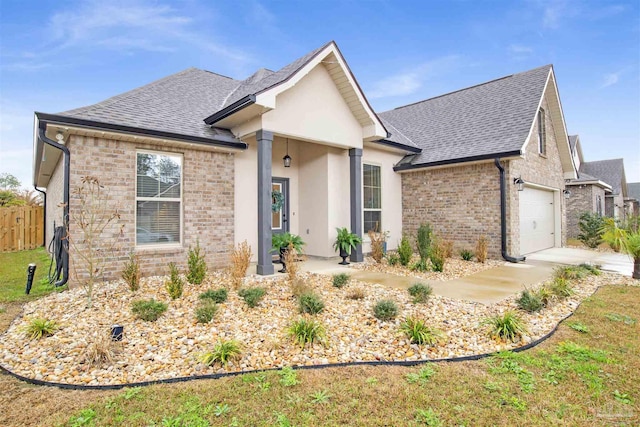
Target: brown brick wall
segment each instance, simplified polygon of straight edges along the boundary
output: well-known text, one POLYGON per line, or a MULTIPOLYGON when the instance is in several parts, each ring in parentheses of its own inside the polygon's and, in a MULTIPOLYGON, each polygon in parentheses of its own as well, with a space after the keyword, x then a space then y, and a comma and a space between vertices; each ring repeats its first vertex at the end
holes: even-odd
MULTIPOLYGON (((81 185, 82 176, 95 175, 108 193, 110 209, 118 209, 120 216, 119 224, 124 224, 124 233, 105 270, 105 279, 118 278, 128 254, 133 249, 139 256, 143 275, 166 274, 168 262, 174 262, 184 269, 186 265, 187 252, 190 245, 195 245, 197 238, 206 253, 206 261, 210 268, 223 267, 227 261, 229 249, 234 240, 234 163, 232 155, 198 150, 191 147, 187 148, 178 144, 160 145, 72 135, 68 144, 71 152, 71 189, 70 214, 72 218, 71 229, 72 237, 74 230, 73 218, 78 208, 78 198, 73 191, 81 185), (147 248, 135 248, 135 200, 136 154, 137 149, 183 154, 183 215, 182 244, 178 247, 153 249, 147 248)), ((72 248, 70 257, 72 265, 79 258, 72 248)), ((107 232, 114 235, 116 227, 107 232)))
POLYGON ((586 212, 597 213, 597 196, 600 195, 601 208, 601 212, 604 213, 605 194, 603 189, 594 185, 589 184, 587 185, 576 185, 568 187, 571 192, 570 198, 567 201, 567 236, 570 238, 576 238, 580 232, 579 227, 579 216, 586 212))
POLYGON ((64 196, 63 191, 64 191, 63 182, 64 157, 60 156, 58 163, 46 188, 46 213, 45 236, 46 248, 48 246, 53 236, 54 225, 59 226, 63 225, 63 209, 62 205, 64 196))
MULTIPOLYGON (((402 174, 403 232, 414 238, 418 226, 425 221, 431 223, 437 233, 443 238, 454 241, 456 252, 464 248, 473 249, 480 235, 486 235, 490 240, 489 248, 490 256, 497 259, 501 256, 499 171, 492 162, 478 164, 464 165, 452 167, 430 169, 402 174)), ((565 202, 561 192, 564 187, 564 178, 550 116, 547 112, 547 156, 539 156, 537 145, 537 133, 533 133, 532 140, 527 146, 524 159, 504 161, 507 189, 507 250, 512 255, 519 255, 519 194, 512 182, 515 177, 520 176, 527 182, 553 188, 559 190, 562 222, 562 245, 566 240, 565 202)), ((546 110, 546 102, 542 105, 546 110)))

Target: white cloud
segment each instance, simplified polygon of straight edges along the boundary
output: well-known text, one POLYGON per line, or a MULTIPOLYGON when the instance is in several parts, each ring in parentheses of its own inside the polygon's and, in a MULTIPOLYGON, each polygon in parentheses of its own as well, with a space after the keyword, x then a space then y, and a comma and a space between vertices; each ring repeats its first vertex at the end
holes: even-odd
POLYGON ((508 50, 510 53, 515 55, 522 56, 528 55, 533 53, 533 48, 532 48, 528 46, 517 44, 513 44, 509 45, 508 50))
POLYGON ((372 85, 371 89, 367 91, 367 97, 371 99, 409 95, 419 90, 425 81, 434 76, 442 73, 458 64, 460 57, 457 55, 450 55, 420 64, 409 70, 383 78, 372 85))
POLYGON ((611 86, 617 83, 618 83, 620 76, 620 72, 616 72, 614 73, 610 73, 605 75, 603 81, 603 83, 601 87, 606 87, 611 86))

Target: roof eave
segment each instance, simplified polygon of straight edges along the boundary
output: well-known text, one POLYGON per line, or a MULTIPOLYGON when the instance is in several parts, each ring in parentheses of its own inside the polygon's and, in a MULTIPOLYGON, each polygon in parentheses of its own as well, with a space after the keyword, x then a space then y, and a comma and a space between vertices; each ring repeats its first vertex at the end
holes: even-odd
POLYGON ((492 160, 498 158, 502 159, 506 158, 519 157, 523 154, 519 150, 504 152, 486 154, 462 158, 450 159, 432 162, 416 164, 409 164, 394 166, 394 171, 399 172, 420 169, 424 169, 432 167, 452 165, 488 160, 492 160))
POLYGON ((53 114, 37 112, 35 114, 38 120, 51 123, 66 124, 79 127, 112 131, 121 133, 167 139, 182 141, 199 144, 219 146, 223 147, 244 150, 248 148, 247 144, 232 138, 222 136, 214 138, 208 138, 156 130, 108 123, 53 114))
POLYGON ((417 147, 411 146, 396 142, 384 139, 380 140, 374 141, 371 142, 399 149, 408 152, 416 154, 422 153, 422 149, 421 149, 417 147))
POLYGON ((255 103, 256 101, 256 94, 251 94, 244 97, 225 108, 215 113, 204 119, 205 124, 212 125, 221 120, 255 103))

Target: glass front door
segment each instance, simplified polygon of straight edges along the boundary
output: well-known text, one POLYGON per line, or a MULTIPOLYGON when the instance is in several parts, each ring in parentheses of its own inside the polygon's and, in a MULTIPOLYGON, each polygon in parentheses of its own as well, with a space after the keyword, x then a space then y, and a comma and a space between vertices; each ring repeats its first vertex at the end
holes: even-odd
POLYGON ((272 195, 273 193, 272 202, 273 206, 272 213, 272 233, 283 233, 289 231, 289 223, 288 219, 289 215, 289 178, 274 178, 272 180, 272 195), (276 194, 280 194, 282 197, 277 196, 276 194))

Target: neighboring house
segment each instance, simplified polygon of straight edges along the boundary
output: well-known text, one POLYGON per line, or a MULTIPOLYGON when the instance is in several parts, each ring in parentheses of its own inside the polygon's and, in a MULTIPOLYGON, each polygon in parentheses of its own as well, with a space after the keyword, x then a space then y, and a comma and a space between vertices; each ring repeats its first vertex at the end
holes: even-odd
POLYGON ((586 174, 610 185, 611 187, 611 192, 605 195, 605 208, 604 215, 608 217, 612 217, 616 219, 626 219, 626 214, 624 204, 624 200, 628 197, 627 192, 627 185, 625 175, 623 159, 617 159, 603 160, 588 162, 582 162, 579 169, 579 176, 586 174))
POLYGON ((480 235, 488 236, 491 256, 517 260, 519 255, 563 244, 565 236, 564 180, 576 178, 552 66, 546 66, 376 115, 335 43, 330 42, 275 72, 263 68, 243 81, 192 68, 90 106, 55 114, 36 113, 36 136, 34 140, 34 183, 47 192, 47 236, 52 236, 52 224, 79 210, 77 197, 72 194, 84 175, 96 175, 109 194, 111 204, 118 207, 125 234, 105 276, 116 278, 129 251, 138 253, 144 275, 163 273, 169 261, 185 265, 187 249, 199 240, 211 268, 226 265, 231 245, 247 240, 253 249, 257 274, 273 274, 270 250, 272 234, 287 231, 302 235, 307 255, 332 258, 336 227, 347 227, 365 238, 365 244, 353 251, 351 259, 358 262, 369 249, 365 233, 373 228, 389 233, 388 248, 394 250, 403 233, 413 233, 421 222, 430 222, 440 237, 454 241, 457 249, 472 248, 480 235), (272 193, 276 189, 284 195, 283 209, 272 211, 272 193))
POLYGON ((635 183, 628 183, 627 187, 629 199, 630 213, 632 216, 636 216, 640 215, 640 181, 635 183))
MULTIPOLYGON (((570 193, 567 199, 567 236, 570 238, 576 238, 580 234, 579 223, 580 216, 585 212, 594 213, 601 215, 605 215, 605 205, 606 195, 610 195, 612 191, 611 185, 596 177, 590 175, 580 170, 577 179, 570 180, 565 184, 570 193)), ((572 155, 576 169, 581 170, 581 166, 585 164, 579 137, 578 135, 570 135, 569 139, 572 155)))

